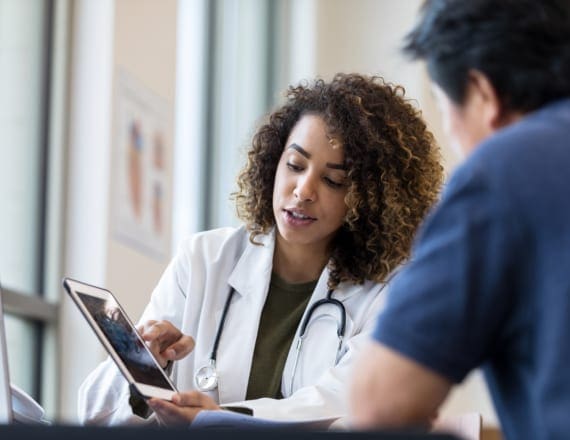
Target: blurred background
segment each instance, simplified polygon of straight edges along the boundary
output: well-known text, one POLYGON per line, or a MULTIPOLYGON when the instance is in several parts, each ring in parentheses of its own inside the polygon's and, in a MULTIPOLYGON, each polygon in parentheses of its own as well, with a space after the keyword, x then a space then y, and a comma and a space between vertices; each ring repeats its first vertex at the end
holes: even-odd
MULTIPOLYGON (((4 133, 0 145, 0 281, 3 285, 11 380, 43 404, 50 419, 75 424, 77 390, 82 380, 106 356, 98 341, 60 286, 63 275, 106 287, 115 293, 133 319, 137 321, 154 287, 181 239, 194 231, 238 224, 229 197, 253 132, 266 113, 282 101, 286 86, 317 77, 328 79, 337 72, 357 72, 381 75, 389 82, 402 85, 424 117, 442 147, 446 172, 451 172, 460 159, 446 144, 423 65, 407 61, 399 52, 403 37, 414 23, 420 0, 65 0, 0 0, 0 130, 4 133)), ((452 415, 472 411, 481 412, 484 425, 497 427, 497 420, 479 372, 474 372, 450 397, 441 412, 452 415)))

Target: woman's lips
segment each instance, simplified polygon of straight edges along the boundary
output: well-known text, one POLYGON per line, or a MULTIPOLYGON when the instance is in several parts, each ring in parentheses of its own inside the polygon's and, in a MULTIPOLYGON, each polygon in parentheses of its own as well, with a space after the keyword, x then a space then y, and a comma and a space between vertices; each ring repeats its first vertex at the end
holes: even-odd
POLYGON ((317 220, 317 219, 302 212, 295 210, 284 209, 283 211, 285 219, 287 223, 293 226, 303 226, 311 224, 317 220))

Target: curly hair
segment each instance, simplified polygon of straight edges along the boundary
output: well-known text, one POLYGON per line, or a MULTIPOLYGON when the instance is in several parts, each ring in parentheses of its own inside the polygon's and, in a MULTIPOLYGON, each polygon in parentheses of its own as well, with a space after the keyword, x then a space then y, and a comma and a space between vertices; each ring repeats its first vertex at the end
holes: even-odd
POLYGON ((348 210, 343 224, 333 240, 328 266, 330 273, 328 284, 332 289, 342 282, 362 283, 367 280, 383 282, 394 269, 408 258, 417 228, 438 196, 443 180, 440 151, 419 113, 404 97, 405 89, 385 82, 381 77, 356 74, 337 74, 329 83, 321 79, 291 87, 286 91, 286 103, 269 115, 268 119, 257 131, 253 138, 246 165, 239 175, 237 181, 238 189, 232 196, 236 203, 237 215, 245 224, 250 234, 250 241, 255 244, 255 237, 268 232, 275 224, 272 201, 276 170, 290 132, 303 115, 314 114, 322 117, 331 135, 341 141, 347 173, 347 193, 345 200, 348 210))

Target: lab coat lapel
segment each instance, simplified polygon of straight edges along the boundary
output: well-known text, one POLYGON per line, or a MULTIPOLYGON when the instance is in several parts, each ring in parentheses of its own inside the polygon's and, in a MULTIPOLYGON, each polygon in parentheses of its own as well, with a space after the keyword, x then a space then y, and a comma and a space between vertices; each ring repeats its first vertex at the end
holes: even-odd
POLYGON ((274 233, 256 238, 262 245, 248 244, 230 276, 228 282, 234 288, 236 293, 233 298, 228 311, 224 332, 232 337, 220 339, 217 364, 220 379, 218 389, 220 403, 245 400, 253 355, 261 314, 266 298, 271 276, 274 245, 274 233))
MULTIPOLYGON (((310 330, 312 321, 322 314, 331 311, 332 316, 338 316, 338 310, 334 306, 326 305, 316 309, 309 323, 302 350, 300 354, 293 386, 293 391, 303 386, 306 378, 317 380, 314 376, 322 373, 328 367, 332 366, 336 357, 336 350, 338 346, 338 339, 334 326, 327 325, 325 334, 310 330), (310 357, 309 361, 303 358, 306 354, 310 357), (319 350, 326 351, 323 355, 319 355, 319 350)), ((287 398, 291 393, 291 380, 296 354, 297 343, 299 338, 300 328, 306 317, 309 310, 314 303, 327 297, 328 288, 327 284, 330 274, 328 268, 325 268, 322 273, 306 308, 295 335, 295 338, 290 348, 284 370, 282 384, 282 391, 287 398)), ((345 306, 346 318, 345 336, 348 337, 354 330, 354 326, 350 308, 346 303, 349 299, 363 290, 363 286, 346 283, 341 283, 334 291, 332 297, 340 301, 345 306)))

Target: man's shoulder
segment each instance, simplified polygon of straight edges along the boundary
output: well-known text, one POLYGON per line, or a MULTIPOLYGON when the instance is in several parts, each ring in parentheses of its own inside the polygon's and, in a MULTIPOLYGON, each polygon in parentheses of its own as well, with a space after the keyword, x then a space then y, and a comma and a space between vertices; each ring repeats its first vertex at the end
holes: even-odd
POLYGON ((531 113, 520 120, 498 131, 481 143, 465 162, 456 169, 450 181, 450 187, 470 185, 485 185, 497 194, 515 192, 520 193, 521 189, 541 182, 541 176, 555 173, 570 167, 570 100, 562 100, 531 113))
MULTIPOLYGON (((510 163, 523 161, 528 158, 532 160, 549 155, 566 155, 570 161, 570 149, 566 147, 570 141, 570 99, 554 102, 527 114, 518 121, 499 130, 485 141, 481 145, 473 155, 473 162, 484 162, 490 165, 496 163, 503 165, 510 163)), ((530 162, 534 165, 541 164, 530 162)))

